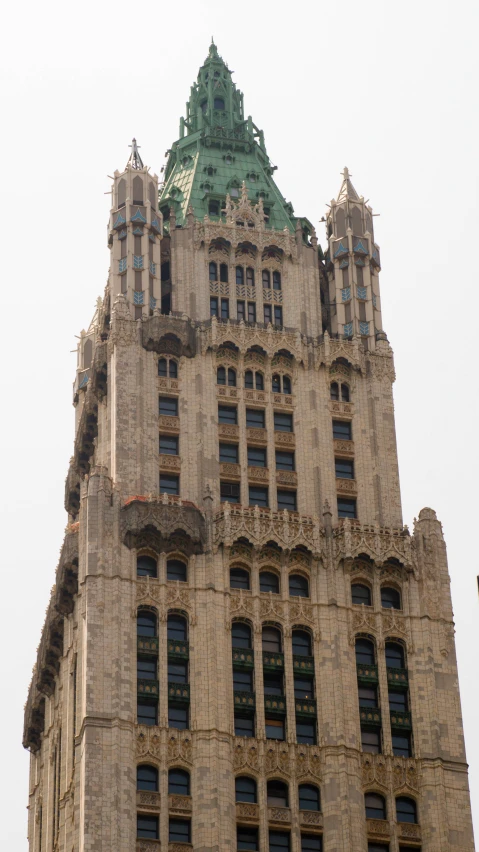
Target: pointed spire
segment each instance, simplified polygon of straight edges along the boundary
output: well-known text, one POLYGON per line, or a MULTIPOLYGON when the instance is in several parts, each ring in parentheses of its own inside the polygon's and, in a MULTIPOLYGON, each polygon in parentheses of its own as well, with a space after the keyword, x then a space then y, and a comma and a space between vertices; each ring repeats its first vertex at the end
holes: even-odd
POLYGON ((343 181, 337 199, 338 202, 342 201, 348 198, 352 199, 359 200, 359 197, 350 179, 349 169, 345 166, 342 173, 343 177, 343 181))
POLYGON ((130 156, 127 163, 127 166, 131 166, 134 170, 139 170, 145 168, 138 149, 142 146, 138 146, 135 138, 132 138, 132 144, 129 146, 132 150, 130 156))

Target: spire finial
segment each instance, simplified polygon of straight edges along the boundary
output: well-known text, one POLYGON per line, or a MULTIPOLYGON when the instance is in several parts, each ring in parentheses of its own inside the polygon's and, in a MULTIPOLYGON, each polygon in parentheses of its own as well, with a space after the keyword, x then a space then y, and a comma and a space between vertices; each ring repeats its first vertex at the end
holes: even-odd
POLYGON ((137 171, 144 168, 143 162, 140 155, 138 149, 142 146, 137 145, 136 138, 132 138, 132 144, 128 146, 132 149, 132 150, 129 158, 127 164, 137 171))
POLYGON ((349 171, 348 167, 345 166, 341 173, 343 180, 339 194, 337 200, 339 202, 344 200, 348 198, 358 199, 357 193, 350 179, 352 176, 349 171))

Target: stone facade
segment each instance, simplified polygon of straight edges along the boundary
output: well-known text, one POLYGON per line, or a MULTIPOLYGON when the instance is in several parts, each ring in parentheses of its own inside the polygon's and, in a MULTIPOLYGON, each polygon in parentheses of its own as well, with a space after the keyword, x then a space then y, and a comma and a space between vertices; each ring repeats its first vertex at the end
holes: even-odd
MULTIPOLYGON (((446 554, 441 525, 432 509, 422 509, 411 533, 402 523, 392 392, 394 357, 382 328, 378 286, 379 252, 372 235, 372 211, 354 190, 348 172, 327 219, 329 249, 323 256, 313 231, 288 208, 285 228, 270 227, 262 200, 247 187, 251 169, 239 175, 244 182, 236 197, 227 193, 222 215, 214 219, 194 206, 177 205, 171 190, 180 185, 179 158, 158 199, 158 182, 142 164, 135 144, 126 170, 115 173, 109 235, 111 258, 109 281, 89 329, 81 334, 74 392, 76 436, 64 495, 69 518, 25 711, 24 745, 31 750, 28 844, 31 852, 145 852, 151 850, 214 852, 247 848, 236 827, 252 830, 248 840, 263 852, 280 848, 350 852, 371 849, 473 852, 473 843, 446 554), (235 799, 235 777, 255 779, 257 794, 242 802, 235 799), (306 808, 298 799, 298 785, 320 790, 320 805, 306 808), (191 778, 187 792, 173 790, 169 770, 182 768, 191 778), (382 796, 384 813, 366 817, 364 795, 382 796), (137 766, 156 768, 158 781, 137 786, 137 766), (397 798, 415 803, 414 819, 397 819, 397 798), (157 626, 150 635, 137 628, 138 613, 149 614, 157 626), (370 643, 374 660, 358 657, 357 639, 370 643), (288 800, 272 793, 271 780, 287 784, 288 800), (241 646, 235 636, 238 623, 251 631, 241 646), (185 635, 174 634, 172 615, 184 620, 185 635), (234 672, 250 677, 251 689, 239 688, 234 672), (256 322, 241 313, 247 303, 255 304, 256 322), (355 603, 358 588, 368 590, 364 603, 355 603), (392 662, 395 648, 403 665, 392 662)), ((256 183, 265 172, 264 141, 252 127, 251 136, 228 136, 225 157, 258 156, 256 183)), ((201 111, 205 73, 230 79, 213 45, 191 102, 201 111)), ((198 140, 195 169, 213 169, 208 135, 190 119, 192 141, 198 140)))

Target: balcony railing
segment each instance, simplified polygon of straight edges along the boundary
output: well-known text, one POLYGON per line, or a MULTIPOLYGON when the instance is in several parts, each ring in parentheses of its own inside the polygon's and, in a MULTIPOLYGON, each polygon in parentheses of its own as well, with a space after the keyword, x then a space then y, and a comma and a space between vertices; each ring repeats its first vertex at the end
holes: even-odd
POLYGON ((300 810, 300 824, 303 826, 309 826, 317 828, 322 828, 323 824, 323 816, 320 811, 300 810))
POLYGON ((411 719, 411 715, 408 711, 402 712, 403 711, 398 712, 390 710, 390 714, 391 728, 398 729, 410 730, 412 726, 411 719))
POLYGON ((140 677, 137 681, 137 692, 139 696, 146 697, 153 697, 157 698, 159 694, 159 685, 158 680, 145 678, 140 680, 140 677))
POLYGON ((273 672, 282 671, 284 667, 284 654, 277 652, 276 653, 263 651, 263 670, 269 672, 273 672))
POLYGON ((279 807, 269 806, 268 809, 268 822, 291 823, 291 812, 289 808, 285 807, 279 807))
POLYGON ((397 831, 398 837, 402 840, 408 840, 421 841, 421 825, 414 823, 403 823, 397 822, 397 831))
POLYGON ((388 837, 390 834, 390 826, 387 820, 376 819, 372 818, 368 818, 366 821, 367 832, 368 836, 373 835, 381 837, 388 837))
POLYGON ((357 679, 362 682, 367 683, 371 683, 378 684, 378 669, 377 665, 371 665, 367 664, 357 663, 357 679))
POLYGON ((232 659, 233 665, 235 669, 242 669, 249 670, 253 669, 254 665, 254 654, 252 649, 248 649, 232 648, 232 659))
POLYGON ((251 692, 246 691, 234 690, 234 706, 235 710, 245 710, 254 711, 255 705, 255 694, 251 692))
POLYGON ((408 684, 408 670, 403 668, 387 667, 387 675, 388 685, 392 686, 399 687, 407 688, 408 684))
POLYGON ((180 815, 192 813, 192 800, 191 796, 176 794, 169 794, 168 799, 168 807, 170 812, 174 812, 180 815))
POLYGON ((147 655, 157 656, 158 652, 159 642, 158 637, 153 637, 137 636, 137 648, 138 652, 142 654, 147 655))
POLYGON ((268 715, 284 717, 286 713, 286 700, 284 696, 276 696, 265 694, 264 699, 264 705, 265 711, 268 715))
POLYGON ((294 673, 308 674, 312 676, 314 675, 314 658, 309 656, 297 655, 293 655, 293 667, 294 673))
POLYGON ((295 698, 295 710, 296 716, 301 716, 310 717, 316 715, 316 700, 311 698, 312 699, 301 699, 295 698))
POLYGON ((189 704, 190 698, 190 685, 173 682, 168 682, 168 700, 170 704, 175 704, 182 705, 189 704))
POLYGON ((179 659, 187 660, 189 657, 189 643, 186 641, 176 641, 172 639, 168 639, 167 648, 168 646, 168 658, 173 661, 179 659))
POLYGON ((255 803, 243 802, 236 802, 236 816, 238 820, 242 821, 250 821, 257 822, 259 819, 259 805, 255 803))
POLYGON ((381 727, 381 712, 379 708, 360 707, 360 721, 362 725, 368 725, 377 727, 381 727))

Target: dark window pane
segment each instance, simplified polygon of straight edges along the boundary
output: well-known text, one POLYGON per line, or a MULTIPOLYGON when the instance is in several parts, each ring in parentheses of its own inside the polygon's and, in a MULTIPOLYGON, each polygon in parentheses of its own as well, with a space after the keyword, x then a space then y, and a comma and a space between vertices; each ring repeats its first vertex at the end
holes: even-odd
POLYGON ((169 842, 190 843, 191 841, 191 825, 189 820, 171 819, 170 817, 169 824, 169 842))
POLYGON ((157 577, 157 563, 156 559, 146 555, 142 555, 137 558, 137 576, 144 576, 157 577))
POLYGON ((386 807, 384 798, 378 794, 374 793, 365 793, 365 806, 366 818, 371 819, 386 819, 386 807))
POLYGON ((253 467, 266 467, 266 448, 248 447, 248 466, 253 467))
MULTIPOLYGON (((373 842, 368 843, 368 852, 389 852, 390 849, 389 844, 380 844, 373 842)), ((416 847, 415 852, 421 852, 421 850, 416 847)), ((400 846, 400 852, 401 852, 402 848, 400 846)), ((406 851, 409 852, 409 850, 406 851)))
POLYGON ((179 642, 183 642, 187 640, 187 622, 185 618, 179 615, 173 613, 168 615, 167 624, 167 637, 179 642))
POLYGON ((299 808, 303 810, 320 811, 320 797, 319 790, 316 786, 309 784, 299 785, 298 791, 299 797, 299 808))
POLYGON ((152 702, 153 703, 148 703, 138 703, 137 708, 137 716, 138 724, 152 726, 157 724, 157 704, 152 702))
POLYGON ((169 727, 179 729, 188 729, 188 708, 168 707, 168 723, 169 727))
POLYGON ((265 428, 265 411, 261 409, 250 409, 246 408, 246 426, 253 428, 265 428))
POLYGON ((294 471, 295 468, 294 463, 294 453, 292 452, 276 451, 276 470, 287 470, 294 471))
POLYGON ((228 268, 227 264, 221 264, 220 267, 220 281, 226 283, 228 282, 228 268))
POLYGON ((137 675, 138 679, 157 679, 157 664, 155 659, 152 659, 139 657, 137 660, 137 675))
POLYGON ((282 781, 274 779, 267 782, 267 805, 271 807, 288 807, 289 805, 288 787, 286 783, 282 781))
POLYGON ((402 712, 406 712, 408 709, 407 692, 390 692, 388 693, 389 705, 391 711, 402 712))
POLYGON ((322 852, 322 835, 305 835, 301 834, 301 852, 322 852))
POLYGON ((249 370, 245 372, 244 385, 246 389, 253 389, 254 385, 254 380, 253 371, 249 370))
POLYGON ((224 482, 220 482, 220 498, 221 502, 239 503, 240 495, 240 488, 239 484, 233 483, 224 482))
POLYGON ((294 677, 294 692, 295 698, 299 698, 303 699, 308 698, 314 698, 314 680, 302 677, 294 677))
POLYGON ((300 655, 311 656, 311 637, 308 632, 301 630, 294 630, 292 636, 292 649, 294 655, 300 655))
POLYGON ((255 280, 254 271, 252 268, 248 267, 246 271, 246 277, 247 285, 250 286, 254 286, 255 284, 255 280))
POLYGON ((169 364, 169 377, 172 378, 177 378, 178 374, 178 365, 176 361, 170 359, 169 364))
POLYGON ((361 743, 362 751, 364 752, 377 754, 381 753, 380 737, 380 733, 377 731, 365 730, 361 729, 361 743))
POLYGON ((292 414, 283 413, 281 412, 274 412, 274 427, 275 431, 292 432, 293 430, 293 418, 292 414))
POLYGON ((416 804, 414 800, 408 797, 398 797, 396 800, 396 810, 397 822, 402 823, 417 823, 417 815, 416 804))
POLYGON ((217 372, 217 384, 220 385, 226 385, 226 369, 223 367, 218 367, 217 372))
POLYGON ((238 321, 245 320, 246 315, 245 312, 245 302, 243 301, 237 301, 237 317, 238 321))
POLYGON ((289 577, 289 592, 290 596, 309 597, 309 584, 307 579, 301 575, 295 574, 291 574, 289 577))
POLYGON ((279 593, 279 577, 275 574, 271 572, 264 571, 260 573, 260 592, 271 592, 277 594, 279 593))
POLYGON ((291 394, 291 380, 289 376, 283 376, 283 393, 286 394, 291 394))
POLYGON ((281 652, 281 632, 277 629, 273 627, 263 627, 262 632, 262 647, 264 651, 275 652, 281 652))
POLYGON ((263 678, 264 682, 264 694, 269 695, 282 696, 284 693, 284 689, 283 676, 275 674, 267 674, 265 673, 263 678))
POLYGON ((333 382, 330 386, 330 398, 335 401, 339 400, 339 386, 337 382, 333 382))
MULTIPOLYGON (((259 851, 258 829, 253 827, 237 826, 237 850, 253 850, 253 852, 259 851)), ((237 801, 243 801, 242 799, 237 801)))
POLYGON ((238 453, 238 445, 235 445, 220 443, 219 448, 219 458, 220 462, 225 463, 238 463, 239 454, 238 453))
POLYGON ((244 589, 248 590, 250 587, 250 580, 249 573, 247 570, 239 568, 231 568, 230 571, 230 587, 244 589))
POLYGON ((256 390, 263 390, 264 388, 264 378, 262 373, 260 372, 256 372, 255 377, 255 384, 256 390))
POLYGON ((238 802, 245 802, 256 803, 257 799, 256 787, 256 783, 254 779, 243 776, 235 778, 235 800, 238 802))
POLYGON ((159 450, 160 454, 178 455, 179 444, 179 440, 177 436, 163 435, 160 434, 159 439, 159 450))
POLYGON ((346 384, 341 384, 341 400, 344 402, 349 402, 350 398, 349 388, 346 384))
POLYGON ((269 852, 289 852, 290 848, 290 834, 286 832, 269 831, 269 852))
POLYGON ((221 318, 224 319, 228 319, 229 317, 229 300, 227 299, 221 299, 221 318))
POLYGON ((159 821, 157 816, 153 816, 142 814, 137 814, 137 837, 141 838, 158 839, 159 837, 159 821))
POLYGON ((208 207, 208 211, 209 215, 218 216, 219 216, 220 212, 220 204, 218 200, 210 199, 209 202, 208 207))
POLYGON ((188 664, 185 662, 175 662, 177 663, 168 662, 167 670, 168 674, 168 680, 177 683, 181 683, 185 684, 188 683, 188 664))
POLYGON ((262 273, 262 284, 263 288, 270 288, 270 272, 267 270, 263 270, 262 273))
POLYGON ((167 580, 186 582, 187 580, 187 568, 186 564, 179 560, 167 560, 167 580))
POLYGON ((240 717, 235 715, 235 736, 250 737, 254 737, 254 719, 251 717, 240 717))
POLYGON ((275 393, 280 393, 281 391, 281 380, 279 375, 273 375, 272 380, 272 392, 275 393))
POLYGON ((352 604, 359 605, 363 604, 369 606, 371 605, 371 590, 367 586, 360 584, 352 584, 351 588, 352 598, 352 604))
POLYGON ((236 284, 239 285, 243 285, 244 283, 244 271, 243 267, 237 266, 236 269, 236 284))
POLYGON ((274 325, 277 326, 282 326, 283 324, 283 317, 282 308, 279 306, 274 305, 274 325))
POLYGON ((388 608, 401 609, 401 599, 399 591, 394 588, 388 587, 381 587, 381 604, 383 608, 388 608))
POLYGON ((157 618, 155 613, 145 610, 139 610, 137 617, 137 636, 153 637, 157 635, 157 618))
POLYGON ((359 707, 371 707, 376 708, 378 705, 377 691, 375 687, 370 687, 358 686, 359 707))
POLYGON ((211 297, 210 300, 210 316, 213 317, 213 316, 218 317, 219 310, 218 303, 218 298, 216 297, 211 297))
POLYGON ((158 771, 156 767, 145 765, 137 766, 137 790, 158 791, 158 771))
POLYGON ((337 503, 338 517, 344 517, 352 519, 356 518, 356 500, 343 498, 338 498, 337 503))
POLYGON ((219 405, 218 408, 218 417, 219 423, 223 423, 235 425, 237 424, 237 408, 234 406, 223 406, 219 405))
POLYGON ((296 492, 287 490, 277 490, 277 501, 278 511, 281 511, 285 509, 288 511, 295 512, 297 511, 296 496, 296 492))
POLYGON ((375 651, 374 644, 369 640, 362 638, 358 638, 355 642, 355 648, 356 662, 360 664, 374 665, 375 661, 375 651))
POLYGON ((242 622, 233 622, 232 627, 232 647, 237 648, 249 649, 252 647, 251 642, 251 628, 246 624, 242 622))
POLYGON ((167 360, 163 358, 158 360, 158 375, 161 377, 167 377, 167 360))
POLYGON ((220 97, 216 97, 215 99, 214 97, 214 109, 217 110, 224 110, 225 108, 225 103, 224 99, 220 97))
POLYGON ((393 732, 392 737, 393 754, 399 756, 408 757, 412 756, 412 753, 410 736, 406 734, 400 735, 393 732))
POLYGON ((175 768, 170 770, 168 774, 168 790, 169 794, 190 795, 190 777, 187 771, 175 768))
POLYGON ((278 272, 273 272, 273 289, 279 291, 277 290, 281 290, 281 274, 278 272))
POLYGON ((165 492, 174 495, 179 495, 179 477, 165 474, 160 474, 160 492, 165 492))
POLYGON ((257 505, 260 507, 268 507, 268 489, 266 488, 254 486, 249 486, 249 505, 252 506, 257 505))
POLYGON ((250 692, 253 691, 253 677, 252 672, 239 671, 233 670, 233 689, 237 691, 246 691, 250 692))
POLYGON ((296 721, 296 738, 298 743, 311 744, 316 744, 316 728, 314 722, 300 722, 296 721))
POLYGON ((256 304, 252 302, 248 302, 248 322, 252 322, 252 323, 256 322, 256 304))
POLYGON ((230 368, 228 370, 228 386, 231 387, 236 387, 236 372, 234 369, 230 368))
POLYGON ((178 399, 173 397, 159 397, 159 414, 163 416, 178 416, 178 399))
POLYGON ((354 463, 352 460, 340 459, 335 459, 335 474, 336 478, 354 479, 354 463))
POLYGON ((269 719, 265 719, 265 724, 266 738, 269 739, 284 740, 285 736, 284 720, 269 719))
POLYGON ((272 306, 268 304, 264 304, 264 322, 265 324, 272 323, 272 306))
POLYGON ((350 421, 343 421, 333 420, 333 438, 340 440, 352 440, 352 429, 350 421))
POLYGON ((396 643, 386 643, 385 648, 386 660, 386 664, 388 667, 399 668, 404 668, 404 650, 402 646, 396 643))
POLYGON ((209 280, 212 281, 216 281, 217 279, 217 264, 214 262, 210 262, 209 265, 209 280))

